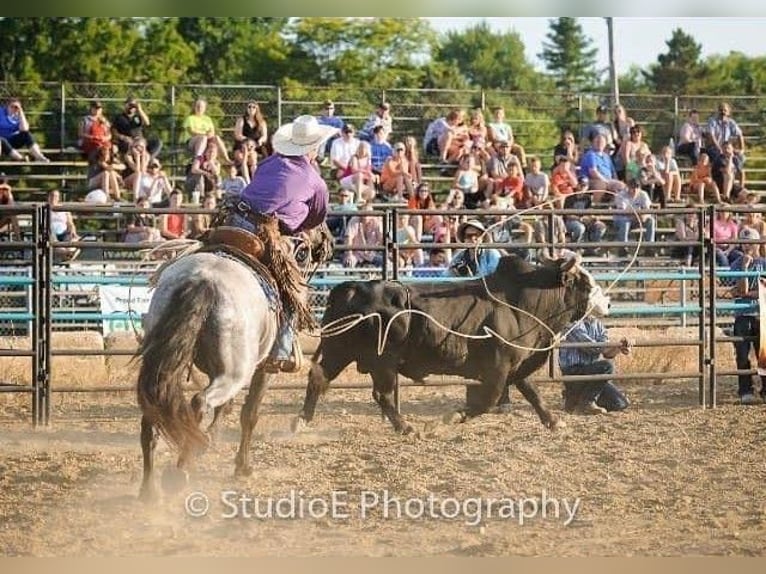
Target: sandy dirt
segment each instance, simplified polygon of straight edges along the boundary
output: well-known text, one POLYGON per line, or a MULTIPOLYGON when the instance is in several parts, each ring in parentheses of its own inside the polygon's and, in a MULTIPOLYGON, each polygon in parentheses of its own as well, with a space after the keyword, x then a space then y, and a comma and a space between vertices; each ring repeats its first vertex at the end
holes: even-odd
MULTIPOLYGON (((402 411, 419 431, 419 437, 396 436, 371 402, 369 390, 332 390, 319 404, 316 421, 302 434, 290 434, 290 423, 302 404, 303 391, 279 389, 280 377, 267 395, 252 451, 255 473, 245 480, 232 477, 238 436, 239 397, 235 411, 225 419, 218 442, 199 459, 187 486, 149 506, 136 500, 142 471, 138 437, 139 413, 132 394, 54 394, 53 425, 47 430, 31 430, 27 397, 0 395, 0 551, 1 555, 74 556, 152 555, 331 556, 680 555, 764 555, 766 535, 765 461, 766 406, 742 407, 733 403, 734 384, 721 389, 722 405, 713 411, 698 408, 696 382, 625 383, 633 405, 627 412, 594 418, 562 414, 568 427, 556 432, 547 431, 515 390, 510 414, 487 415, 461 425, 442 424, 442 416, 463 405, 464 389, 457 387, 408 388, 402 391, 402 411), (209 510, 204 517, 191 517, 184 504, 199 512, 201 503, 197 492, 209 497, 209 510), (272 518, 242 516, 257 507, 265 514, 272 500, 272 518), (335 517, 321 514, 331 503, 335 492, 335 517), (297 517, 302 502, 305 517, 297 517)), ((542 391, 549 403, 560 409, 560 385, 548 383, 542 391)), ((159 471, 172 466, 174 455, 162 442, 157 454, 159 471)), ((362 382, 367 379, 350 370, 343 379, 362 382)))

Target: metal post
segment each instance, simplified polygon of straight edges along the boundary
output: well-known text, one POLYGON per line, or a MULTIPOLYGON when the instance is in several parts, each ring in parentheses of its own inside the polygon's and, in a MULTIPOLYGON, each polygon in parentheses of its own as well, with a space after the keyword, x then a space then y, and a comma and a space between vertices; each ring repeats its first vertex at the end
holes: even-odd
MULTIPOLYGON (((398 212, 397 208, 393 208, 390 212, 386 209, 386 216, 383 218, 386 223, 384 233, 386 247, 383 264, 385 266, 390 253, 392 257, 392 267, 393 269, 392 278, 395 282, 399 280, 399 264, 397 235, 398 225, 398 212)), ((394 387, 394 406, 397 414, 401 414, 400 407, 400 381, 398 371, 395 376, 394 387)))
POLYGON ((66 122, 66 105, 65 84, 61 82, 60 89, 60 151, 63 151, 65 147, 66 137, 65 120, 66 122))
MULTIPOLYGON (((700 259, 700 267, 703 272, 701 279, 701 291, 700 301, 704 303, 704 261, 705 251, 709 250, 708 257, 709 278, 711 287, 708 294, 709 298, 709 317, 710 323, 707 329, 708 361, 709 389, 708 404, 710 408, 715 408, 717 404, 716 328, 717 311, 716 306, 716 291, 715 286, 717 271, 717 263, 715 255, 715 244, 713 226, 716 216, 716 210, 715 205, 709 205, 707 212, 709 220, 708 239, 702 241, 707 244, 707 249, 703 249, 700 259)), ((700 400, 704 402, 704 384, 701 380, 700 400)), ((704 311, 704 304, 701 304, 702 310, 700 320, 701 324, 705 318, 704 311)))

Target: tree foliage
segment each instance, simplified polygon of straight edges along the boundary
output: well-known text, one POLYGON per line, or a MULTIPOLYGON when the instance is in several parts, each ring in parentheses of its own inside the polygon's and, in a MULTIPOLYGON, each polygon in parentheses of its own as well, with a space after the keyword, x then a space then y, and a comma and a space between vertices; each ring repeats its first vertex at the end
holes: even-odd
POLYGON ((549 20, 550 30, 546 36, 548 41, 543 43, 543 49, 539 56, 546 64, 547 69, 554 79, 556 87, 560 90, 571 91, 580 91, 590 89, 594 87, 598 79, 596 68, 596 58, 597 50, 593 45, 592 40, 586 36, 576 18, 566 17, 549 20))
POLYGON ((673 31, 672 36, 666 43, 669 52, 658 55, 657 64, 651 65, 648 71, 644 75, 650 88, 657 93, 678 94, 686 92, 700 74, 701 68, 700 58, 702 47, 689 35, 679 28, 673 31))

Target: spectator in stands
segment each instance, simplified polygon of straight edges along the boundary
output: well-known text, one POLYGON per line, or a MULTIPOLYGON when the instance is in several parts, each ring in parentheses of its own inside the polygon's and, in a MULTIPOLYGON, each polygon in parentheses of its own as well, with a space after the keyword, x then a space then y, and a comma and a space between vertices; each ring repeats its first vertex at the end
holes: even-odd
POLYGON ((143 197, 154 207, 162 207, 166 206, 172 186, 158 159, 152 158, 148 163, 145 172, 134 174, 125 180, 126 186, 133 191, 133 196, 136 200, 143 197))
POLYGON ((407 136, 404 141, 405 147, 405 157, 408 162, 410 175, 414 186, 416 186, 423 181, 422 166, 419 157, 419 152, 417 146, 417 140, 412 136, 407 136))
POLYGON ((597 135, 601 135, 605 140, 601 150, 610 155, 617 149, 615 143, 615 131, 613 123, 608 121, 608 108, 604 105, 599 105, 596 110, 596 120, 592 123, 585 126, 581 134, 580 143, 580 147, 583 153, 593 147, 593 142, 597 135))
POLYGON ((468 126, 468 135, 472 143, 476 143, 478 141, 486 142, 488 138, 488 129, 485 123, 485 120, 483 112, 481 108, 475 108, 470 111, 468 126))
POLYGON ((338 193, 338 202, 330 205, 331 211, 326 220, 329 229, 336 239, 345 239, 347 227, 350 218, 349 213, 356 213, 358 209, 357 204, 354 200, 354 192, 349 189, 340 189, 338 193))
POLYGON ((348 175, 347 171, 351 158, 355 153, 361 141, 355 137, 355 129, 352 124, 348 123, 341 129, 341 135, 333 141, 330 152, 330 159, 337 181, 348 175))
POLYGON ((375 189, 380 177, 374 173, 373 168, 371 154, 371 144, 365 141, 361 141, 358 146, 355 153, 352 156, 346 171, 347 175, 341 178, 339 182, 342 189, 347 189, 352 191, 356 196, 356 202, 361 203, 374 200, 376 194, 375 189))
POLYGON ((218 150, 218 146, 215 138, 211 138, 206 146, 202 155, 194 158, 191 164, 186 180, 186 192, 192 194, 192 203, 199 203, 199 199, 207 193, 217 190, 221 182, 221 165, 217 158, 218 150))
MULTIPOLYGON (((20 238, 20 229, 17 215, 8 215, 0 213, 0 237, 7 236, 11 241, 15 238, 20 238)), ((12 189, 4 173, 0 173, 0 206, 14 206, 15 202, 12 189)))
POLYGON ((371 203, 365 203, 361 208, 359 214, 351 219, 348 224, 346 236, 346 245, 351 249, 344 252, 343 263, 345 267, 381 267, 383 260, 384 252, 380 250, 370 250, 369 246, 383 246, 384 238, 381 218, 369 213, 372 209, 371 203))
POLYGON ((741 156, 736 153, 731 141, 727 141, 723 143, 720 153, 712 163, 712 177, 719 189, 723 201, 729 203, 733 203, 744 188, 744 174, 741 156))
MULTIPOLYGON (((60 211, 56 209, 51 209, 50 218, 50 228, 52 239, 58 242, 76 242, 80 240, 71 212, 67 211, 60 211)), ((54 246, 54 254, 61 257, 66 260, 70 261, 79 255, 80 251, 76 246, 54 246)), ((53 208, 61 205, 61 196, 59 190, 55 189, 48 192, 48 203, 53 208)))
POLYGON ((224 142, 221 137, 217 135, 215 125, 211 117, 206 114, 207 108, 207 101, 202 98, 197 98, 193 105, 193 112, 185 118, 182 127, 187 138, 187 148, 194 158, 202 156, 210 140, 214 141, 218 148, 218 150, 227 164, 231 162, 224 142))
POLYGON ((386 200, 403 201, 407 198, 411 197, 414 189, 408 163, 405 157, 405 145, 401 142, 397 142, 394 146, 394 155, 388 158, 384 165, 380 178, 380 186, 386 200))
POLYGON ((426 155, 437 156, 441 156, 441 148, 440 143, 446 135, 448 131, 457 125, 460 115, 459 110, 451 110, 446 116, 437 118, 429 123, 424 134, 423 144, 423 148, 426 155))
POLYGON ((464 120, 464 114, 462 110, 452 110, 447 114, 444 124, 439 124, 433 129, 439 134, 437 142, 438 146, 438 153, 441 161, 445 163, 456 163, 466 150, 466 146, 470 141, 468 130, 464 120))
MULTIPOLYGON (((430 214, 422 215, 419 214, 411 216, 411 222, 415 230, 416 237, 419 242, 424 240, 424 234, 430 236, 434 242, 440 242, 438 237, 439 233, 439 229, 443 224, 443 216, 434 214, 430 214)), ((415 210, 435 210, 437 206, 428 182, 421 182, 416 188, 414 194, 408 199, 408 208, 415 210)))
POLYGON ((614 143, 615 149, 619 149, 619 148, 623 142, 629 139, 630 128, 634 126, 635 122, 632 118, 628 116, 624 106, 618 104, 614 106, 613 127, 612 131, 614 138, 614 143))
POLYGON ((462 157, 455 174, 452 185, 452 189, 458 189, 463 193, 466 203, 473 205, 478 205, 484 198, 482 194, 480 197, 478 175, 475 169, 475 161, 473 156, 469 154, 462 157))
POLYGON ((536 206, 548 201, 550 192, 550 179, 548 175, 541 170, 541 160, 537 157, 532 157, 529 162, 529 170, 524 178, 523 192, 529 206, 536 206))
MULTIPOLYGON (((766 260, 758 256, 758 246, 756 242, 760 240, 758 233, 751 229, 747 229, 740 238, 749 242, 742 245, 743 255, 732 264, 731 270, 752 273, 752 275, 737 279, 735 303, 749 306, 744 309, 740 308, 736 310, 732 334, 736 337, 742 337, 746 340, 734 342, 737 369, 749 371, 752 367, 750 359, 750 350, 752 346, 757 357, 760 352, 760 322, 758 305, 759 297, 759 282, 766 271, 766 260)), ((741 405, 753 405, 758 403, 754 393, 752 374, 739 374, 738 379, 738 394, 741 405)), ((761 387, 760 392, 762 401, 766 402, 766 376, 760 376, 761 387)))
POLYGON ((385 102, 380 102, 375 111, 369 117, 360 131, 359 138, 367 141, 371 141, 373 137, 373 129, 377 126, 383 126, 383 136, 384 140, 388 140, 391 136, 392 132, 392 120, 390 103, 385 102))
MULTIPOLYGON (((675 241, 684 242, 700 242, 700 233, 699 218, 697 212, 692 212, 679 214, 675 216, 675 228, 674 237, 675 241)), ((673 248, 672 252, 672 256, 683 261, 686 266, 690 267, 694 261, 699 259, 700 251, 699 243, 694 245, 678 246, 673 248)), ((686 208, 699 208, 697 204, 691 202, 686 205, 686 208)))
POLYGON ((550 252, 545 247, 539 248, 538 255, 538 259, 542 259, 540 251, 548 252, 551 257, 558 257, 562 256, 563 245, 566 241, 566 228, 564 220, 561 215, 547 213, 552 209, 551 203, 542 203, 540 206, 540 214, 535 220, 533 226, 533 238, 535 243, 558 244, 557 246, 550 248, 550 252))
POLYGON ((422 266, 424 258, 423 250, 420 248, 407 248, 406 245, 416 244, 420 242, 415 229, 411 223, 411 218, 409 214, 404 213, 400 213, 399 216, 396 229, 396 241, 399 247, 398 253, 399 255, 399 265, 409 267, 422 266))
MULTIPOLYGON (((745 204, 753 209, 757 209, 760 211, 748 211, 743 214, 743 219, 740 225, 740 235, 744 229, 752 229, 757 232, 760 238, 766 238, 766 220, 763 219, 762 208, 759 204, 761 198, 756 194, 752 193, 748 193, 745 199, 745 204)), ((766 257, 766 240, 758 244, 757 256, 761 257, 766 257)))
POLYGON ((643 127, 637 124, 630 128, 629 134, 629 138, 622 143, 615 156, 615 168, 617 172, 618 179, 625 181, 631 178, 640 177, 640 172, 644 164, 644 160, 647 155, 651 155, 651 151, 648 145, 643 139, 643 127))
MULTIPOLYGON (((589 343, 594 346, 580 347, 561 347, 559 351, 559 365, 563 376, 590 375, 607 375, 615 372, 613 359, 620 354, 630 355, 632 345, 626 337, 617 342, 610 342, 607 332, 601 320, 591 315, 587 315, 582 320, 565 328, 564 343, 589 343)), ((626 409, 630 404, 627 398, 611 381, 604 380, 596 381, 573 381, 564 383, 564 410, 569 413, 589 415, 603 414, 626 409)))
MULTIPOLYGON (((506 252, 517 255, 526 260, 531 260, 531 250, 528 245, 532 242, 534 229, 532 224, 525 221, 518 215, 506 215, 504 214, 491 218, 492 223, 489 230, 491 235, 491 240, 496 243, 504 243, 509 245, 505 249, 506 252)), ((501 208, 491 203, 489 208, 501 208)))
POLYGON ((479 190, 485 199, 487 196, 487 189, 490 183, 489 173, 488 169, 492 156, 487 149, 486 142, 481 140, 477 140, 472 145, 470 153, 474 160, 474 168, 478 175, 479 185, 479 190))
POLYGON ((462 243, 469 243, 469 246, 457 252, 452 259, 446 272, 447 275, 463 277, 478 277, 488 275, 495 271, 502 255, 497 249, 480 247, 481 243, 491 241, 491 235, 479 220, 468 220, 460 225, 457 231, 457 242, 462 243))
MULTIPOLYGON (((568 214, 564 216, 565 226, 571 243, 580 243, 584 241, 596 244, 602 241, 607 229, 606 224, 595 215, 582 213, 583 214, 568 214)), ((574 193, 565 196, 564 208, 585 211, 590 209, 592 205, 592 195, 588 192, 588 178, 580 178, 574 193)), ((600 254, 600 246, 594 245, 584 250, 584 255, 595 256, 600 254)))
MULTIPOLYGON (((160 220, 160 233, 163 238, 170 240, 174 239, 185 238, 188 233, 188 224, 186 214, 181 211, 176 213, 170 213, 162 214, 160 220)), ((169 209, 180 210, 182 194, 180 190, 175 189, 170 193, 169 200, 169 209)))
MULTIPOLYGON (((739 165, 743 167, 745 160, 745 143, 743 133, 736 121, 731 116, 731 110, 730 105, 726 102, 721 102, 718 107, 718 114, 710 117, 703 131, 703 136, 706 143, 706 151, 711 158, 711 162, 715 165, 720 156, 724 154, 724 144, 729 141, 734 146, 739 165)), ((719 187, 724 187, 719 184, 719 187)))
POLYGON ((317 120, 320 125, 324 125, 336 128, 339 131, 329 138, 322 150, 320 156, 329 155, 333 141, 338 138, 341 131, 345 124, 342 118, 334 115, 335 111, 334 101, 328 99, 324 101, 321 114, 317 116, 317 120))
POLYGON ((656 163, 657 169, 665 182, 664 189, 664 195, 670 201, 677 202, 681 202, 681 196, 682 180, 679 168, 676 160, 673 156, 673 148, 669 145, 665 145, 656 159, 656 163))
POLYGON ((393 155, 393 148, 385 138, 385 128, 381 125, 373 127, 373 136, 372 140, 368 145, 372 171, 378 175, 382 172, 383 166, 388 158, 393 155))
POLYGON ((625 184, 618 180, 612 158, 606 150, 607 138, 601 133, 597 133, 593 138, 591 147, 584 154, 581 161, 580 170, 580 175, 588 177, 590 190, 594 190, 593 201, 597 203, 602 201, 603 191, 615 193, 625 189, 625 184))
POLYGON ((121 175, 126 166, 119 161, 115 156, 111 145, 104 147, 95 148, 93 159, 88 169, 88 191, 101 190, 105 193, 107 198, 117 201, 121 199, 124 186, 124 181, 121 175))
POLYGON ((497 106, 492 109, 493 119, 488 126, 488 141, 494 145, 503 142, 508 142, 510 153, 517 157, 522 168, 527 165, 526 153, 523 147, 516 142, 512 127, 505 121, 505 112, 503 107, 497 106))
MULTIPOLYGON (((651 208, 651 200, 648 194, 641 188, 639 179, 630 179, 627 188, 618 192, 614 199, 614 207, 619 210, 624 210, 628 212, 624 214, 615 214, 613 219, 616 233, 616 241, 627 243, 630 229, 643 227, 642 243, 653 243, 655 239, 656 222, 654 215, 647 213, 634 213, 633 210, 647 210, 651 208)), ((621 248, 621 255, 628 255, 630 251, 626 248, 621 248)), ((595 142, 602 136, 596 136, 595 142)))
POLYGON ((198 213, 192 214, 189 218, 189 230, 188 237, 195 239, 199 239, 210 229, 212 220, 217 204, 215 193, 209 193, 204 196, 201 207, 209 211, 208 213, 198 213))
MULTIPOLYGON (((559 143, 554 147, 553 154, 554 161, 553 166, 558 165, 560 158, 565 157, 570 161, 570 167, 574 170, 579 164, 580 157, 574 134, 568 129, 566 129, 561 132, 559 143)), ((576 173, 572 174, 576 177, 576 173)))
POLYGON ((699 122, 699 112, 695 109, 691 109, 688 114, 687 119, 681 127, 679 131, 679 138, 676 147, 676 154, 679 156, 685 156, 690 158, 693 166, 697 165, 703 142, 702 128, 699 122))
POLYGON ((122 157, 120 161, 126 165, 122 175, 128 189, 133 187, 134 174, 139 174, 146 173, 148 164, 151 161, 152 157, 147 148, 147 141, 142 137, 138 137, 132 141, 127 151, 122 157))
POLYGON ((258 164, 258 153, 256 149, 256 143, 252 140, 246 139, 237 149, 233 150, 232 159, 232 163, 235 167, 238 175, 242 177, 248 185, 251 181, 258 164))
POLYGON ((499 193, 495 193, 490 199, 494 199, 499 208, 512 209, 512 208, 525 209, 531 206, 531 199, 524 194, 524 176, 518 163, 511 163, 508 168, 508 176, 503 180, 499 193))
POLYGON ((739 224, 733 219, 733 214, 728 205, 724 204, 718 204, 716 212, 716 217, 713 223, 713 236, 715 244, 715 254, 718 267, 728 267, 742 254, 737 251, 736 240, 739 234, 739 224))
MULTIPOLYGON (((559 199, 558 207, 562 207, 567 196, 574 192, 577 187, 578 183, 570 158, 564 154, 557 156, 557 163, 551 173, 550 180, 550 192, 553 198, 559 199)), ((586 185, 587 187, 587 178, 585 178, 586 185)))
POLYGON ((667 183, 657 167, 654 154, 650 153, 642 157, 642 163, 639 177, 642 189, 646 190, 653 202, 658 202, 664 210, 667 206, 667 199, 665 193, 667 183))
POLYGON ((250 139, 255 145, 255 151, 261 159, 270 155, 268 139, 268 126, 258 103, 251 99, 246 105, 244 113, 237 118, 234 127, 234 150, 243 147, 250 139))
POLYGON ((103 107, 100 101, 94 100, 90 102, 89 113, 81 120, 79 130, 79 146, 91 165, 97 162, 99 151, 106 148, 111 148, 112 142, 111 123, 103 116, 103 107))
POLYGON ((28 148, 35 161, 48 163, 49 159, 43 154, 30 131, 30 126, 19 98, 11 97, 4 106, 0 106, 0 142, 1 146, 0 155, 7 155, 12 159, 18 161, 24 160, 24 156, 19 153, 19 149, 28 148))
POLYGON ((233 163, 228 166, 228 172, 227 177, 222 180, 220 190, 223 194, 240 195, 248 183, 243 176, 239 175, 238 169, 236 165, 233 163))
POLYGON ((705 151, 700 153, 696 163, 690 175, 689 185, 691 193, 696 195, 700 203, 704 203, 706 198, 713 197, 713 203, 717 204, 722 202, 719 189, 712 177, 712 168, 709 157, 705 151))
POLYGON ((496 145, 496 153, 489 161, 487 166, 488 178, 486 189, 486 197, 490 197, 500 195, 503 191, 504 182, 508 178, 510 171, 510 165, 515 165, 521 170, 518 158, 510 152, 511 144, 506 141, 499 141, 496 145))
MULTIPOLYGON (((163 240, 159 230, 155 226, 155 217, 153 214, 137 212, 130 215, 126 228, 126 232, 124 238, 125 243, 157 242, 163 240)), ((136 203, 136 207, 142 209, 148 209, 150 205, 147 197, 143 196, 137 199, 136 203)))
POLYGON ((151 123, 139 100, 131 96, 126 99, 123 110, 113 118, 112 127, 112 141, 117 145, 119 152, 124 159, 134 141, 139 138, 143 139, 146 143, 146 149, 151 156, 156 158, 162 148, 162 144, 158 137, 148 136, 143 132, 151 123))

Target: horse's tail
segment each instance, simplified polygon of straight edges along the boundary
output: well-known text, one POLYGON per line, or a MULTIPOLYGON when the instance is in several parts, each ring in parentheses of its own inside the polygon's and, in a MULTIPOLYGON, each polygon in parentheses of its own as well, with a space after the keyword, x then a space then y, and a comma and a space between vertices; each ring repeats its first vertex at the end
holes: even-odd
POLYGON ((143 413, 172 446, 182 449, 203 449, 209 441, 199 427, 199 422, 189 402, 184 397, 182 385, 192 365, 200 331, 208 317, 210 308, 214 305, 216 294, 215 288, 208 281, 196 281, 180 286, 174 291, 158 319, 142 341, 139 350, 142 361, 138 379, 137 393, 138 403, 143 413))

